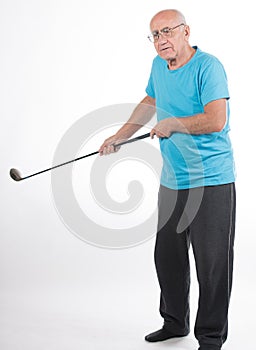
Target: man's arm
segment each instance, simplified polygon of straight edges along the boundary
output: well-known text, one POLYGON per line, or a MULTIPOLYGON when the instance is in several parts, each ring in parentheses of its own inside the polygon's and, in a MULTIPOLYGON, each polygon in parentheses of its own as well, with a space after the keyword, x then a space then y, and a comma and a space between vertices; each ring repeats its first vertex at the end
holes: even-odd
POLYGON ((153 138, 155 134, 158 137, 169 137, 175 132, 198 135, 201 134, 206 134, 216 132, 220 132, 224 128, 226 121, 227 116, 227 112, 226 99, 221 99, 210 102, 204 108, 204 113, 198 114, 197 115, 180 118, 173 118, 173 117, 164 119, 157 123, 151 131, 151 137, 153 138))
POLYGON ((147 95, 137 106, 134 110, 131 116, 127 122, 118 130, 116 134, 106 139, 103 143, 99 149, 100 155, 107 154, 111 153, 115 151, 114 144, 118 143, 130 138, 133 134, 150 121, 153 116, 155 112, 155 99, 147 95))

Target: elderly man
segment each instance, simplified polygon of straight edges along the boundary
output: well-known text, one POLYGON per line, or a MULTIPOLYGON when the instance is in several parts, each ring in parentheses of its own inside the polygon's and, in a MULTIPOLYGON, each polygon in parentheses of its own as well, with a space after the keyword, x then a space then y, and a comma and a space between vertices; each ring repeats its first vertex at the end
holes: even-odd
POLYGON ((220 350, 227 337, 228 325, 228 311, 232 282, 234 235, 235 231, 235 182, 233 154, 228 132, 229 128, 229 95, 226 76, 223 66, 218 59, 189 44, 190 29, 183 15, 178 10, 165 10, 155 14, 150 23, 150 39, 154 45, 158 56, 154 59, 145 97, 133 112, 130 118, 119 130, 116 134, 105 140, 99 150, 101 154, 108 154, 115 151, 114 144, 130 137, 151 119, 156 109, 158 122, 151 131, 151 138, 155 135, 159 138, 161 152, 163 159, 163 166, 160 183, 158 208, 159 216, 155 250, 155 264, 161 291, 160 306, 160 313, 164 321, 162 329, 145 336, 146 341, 153 342, 189 335, 189 298, 190 276, 188 249, 191 243, 193 249, 199 286, 199 298, 198 309, 194 331, 201 350, 220 350), (191 193, 200 200, 195 215, 191 216, 186 204, 191 193), (186 224, 181 225, 181 216, 187 220, 186 224))

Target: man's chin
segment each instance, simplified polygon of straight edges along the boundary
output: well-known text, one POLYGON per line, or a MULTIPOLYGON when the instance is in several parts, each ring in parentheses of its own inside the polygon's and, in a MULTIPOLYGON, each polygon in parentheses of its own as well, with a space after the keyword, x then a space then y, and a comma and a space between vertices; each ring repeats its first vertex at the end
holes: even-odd
POLYGON ((172 52, 174 51, 172 50, 167 49, 169 50, 164 50, 159 52, 160 57, 168 61, 173 60, 176 58, 176 53, 172 52))
POLYGON ((160 56, 160 57, 169 62, 171 62, 175 60, 176 60, 176 56, 172 55, 168 55, 168 54, 161 53, 160 56))

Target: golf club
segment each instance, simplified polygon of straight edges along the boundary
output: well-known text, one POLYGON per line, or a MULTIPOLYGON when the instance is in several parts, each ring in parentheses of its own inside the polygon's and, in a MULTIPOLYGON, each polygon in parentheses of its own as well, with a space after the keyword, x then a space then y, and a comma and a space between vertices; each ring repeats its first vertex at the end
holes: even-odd
MULTIPOLYGON (((35 173, 24 177, 22 177, 20 171, 14 168, 10 169, 10 176, 13 180, 18 181, 24 180, 43 173, 54 169, 71 163, 97 154, 100 152, 98 151, 96 151, 91 153, 74 159, 63 163, 52 167, 35 173)), ((146 138, 150 136, 150 133, 147 133, 136 137, 119 143, 114 145, 114 147, 117 147, 140 140, 146 138)))

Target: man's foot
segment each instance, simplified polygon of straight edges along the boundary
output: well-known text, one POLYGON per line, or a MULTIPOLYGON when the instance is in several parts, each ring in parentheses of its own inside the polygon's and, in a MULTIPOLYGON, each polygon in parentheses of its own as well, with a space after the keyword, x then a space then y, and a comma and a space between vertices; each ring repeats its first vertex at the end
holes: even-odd
POLYGON ((155 342, 162 341, 173 338, 179 337, 183 337, 188 335, 189 334, 177 335, 176 335, 172 333, 163 327, 159 330, 149 334, 145 337, 145 340, 149 342, 155 342))
POLYGON ((221 350, 221 347, 213 345, 208 344, 206 345, 201 345, 198 350, 221 350))

